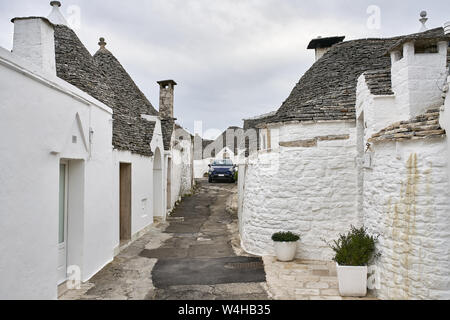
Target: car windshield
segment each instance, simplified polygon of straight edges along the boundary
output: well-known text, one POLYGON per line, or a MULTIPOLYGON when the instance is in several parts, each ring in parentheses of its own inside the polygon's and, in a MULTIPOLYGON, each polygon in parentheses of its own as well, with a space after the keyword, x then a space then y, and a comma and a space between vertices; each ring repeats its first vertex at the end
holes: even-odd
POLYGON ((223 160, 215 160, 212 164, 212 166, 233 166, 233 164, 231 160, 227 159, 223 160))

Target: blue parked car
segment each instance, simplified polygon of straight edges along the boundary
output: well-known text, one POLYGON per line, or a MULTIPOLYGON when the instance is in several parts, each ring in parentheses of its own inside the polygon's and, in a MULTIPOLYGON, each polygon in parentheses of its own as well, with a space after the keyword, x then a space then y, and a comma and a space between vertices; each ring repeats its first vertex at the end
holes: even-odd
POLYGON ((210 167, 208 175, 209 179, 208 178, 210 184, 211 183, 217 180, 227 180, 234 183, 235 181, 235 177, 236 167, 231 160, 226 159, 224 160, 216 160, 211 164, 208 166, 210 167))

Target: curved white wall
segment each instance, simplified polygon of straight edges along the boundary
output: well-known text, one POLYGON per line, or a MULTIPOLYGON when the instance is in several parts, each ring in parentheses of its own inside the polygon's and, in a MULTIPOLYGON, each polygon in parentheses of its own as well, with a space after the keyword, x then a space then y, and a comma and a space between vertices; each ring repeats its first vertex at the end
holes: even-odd
POLYGON ((341 232, 346 232, 351 225, 359 222, 356 212, 357 194, 357 171, 355 161, 356 153, 355 140, 356 130, 353 124, 342 122, 334 123, 298 124, 287 125, 279 128, 279 140, 274 137, 274 141, 286 142, 301 139, 310 139, 332 135, 348 135, 348 139, 340 140, 318 141, 315 147, 280 148, 279 152, 259 153, 258 157, 249 157, 247 172, 239 172, 246 177, 243 199, 241 240, 245 249, 258 255, 273 254, 271 235, 278 231, 293 231, 302 235, 297 257, 304 259, 312 259, 327 260, 331 258, 331 251, 321 239, 332 240, 341 232))

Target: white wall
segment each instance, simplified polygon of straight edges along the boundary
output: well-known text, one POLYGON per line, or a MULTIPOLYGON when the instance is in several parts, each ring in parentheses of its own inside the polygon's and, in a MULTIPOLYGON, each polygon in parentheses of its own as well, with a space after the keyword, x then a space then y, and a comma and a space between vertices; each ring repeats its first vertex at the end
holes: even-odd
POLYGON ((208 173, 209 169, 208 165, 213 162, 213 158, 209 158, 205 159, 199 160, 194 160, 194 176, 197 180, 198 179, 204 178, 204 174, 207 173, 208 173))
MULTIPOLYGON (((449 93, 450 83, 450 76, 448 76, 447 79, 447 94, 446 92, 447 97, 446 97, 444 105, 441 108, 440 124, 442 128, 446 130, 446 132, 450 132, 450 97, 449 93)), ((447 141, 447 158, 450 159, 450 141, 448 138, 447 141)), ((449 180, 450 182, 450 165, 449 167, 448 174, 449 180)))
POLYGON ((374 160, 372 169, 364 169, 364 222, 371 233, 380 235, 377 247, 381 255, 377 262, 382 287, 376 292, 381 299, 450 299, 449 273, 450 265, 449 255, 450 241, 450 186, 448 177, 447 138, 438 138, 405 142, 388 142, 374 144, 374 160))
POLYGON ((82 215, 86 228, 81 242, 83 258, 80 266, 84 278, 94 273, 112 258, 114 244, 112 240, 113 221, 110 189, 112 125, 112 114, 110 109, 74 87, 55 77, 44 78, 35 70, 33 74, 27 70, 36 68, 20 60, 4 49, 0 49, 0 111, 3 115, 0 119, 0 152, 1 156, 0 175, 0 221, 0 251, 2 255, 0 262, 0 299, 55 299, 57 295, 57 270, 59 166, 60 158, 74 156, 84 164, 84 177, 80 177, 89 187, 84 187, 84 204, 80 205, 78 213, 82 215), (89 127, 94 131, 91 150, 89 146, 89 127), (72 135, 78 136, 77 144, 71 144, 72 135), (83 135, 87 141, 87 147, 81 139, 83 135))
MULTIPOLYGON (((331 258, 331 251, 321 239, 333 240, 340 233, 348 230, 351 224, 358 224, 356 211, 357 195, 357 172, 355 163, 356 151, 356 130, 354 124, 346 122, 337 122, 333 123, 299 124, 285 125, 270 131, 275 132, 279 129, 279 141, 283 142, 332 135, 350 135, 348 140, 318 141, 316 147, 280 148, 279 152, 260 152, 255 156, 250 156, 246 173, 242 212, 242 230, 241 237, 244 248, 249 252, 260 255, 273 254, 271 235, 278 231, 293 231, 302 235, 297 258, 327 260, 331 258)), ((240 175, 245 174, 240 170, 240 175)))
POLYGON ((364 116, 364 132, 366 141, 374 134, 385 128, 393 123, 397 121, 408 119, 409 115, 407 106, 400 108, 398 107, 399 99, 394 95, 372 95, 366 83, 365 75, 361 75, 358 79, 357 86, 356 109, 356 119, 359 119, 362 113, 364 116))
MULTIPOLYGON (((380 281, 380 286, 376 293, 381 299, 448 299, 450 295, 450 286, 448 281, 450 236, 448 232, 450 225, 450 195, 449 144, 448 137, 399 142, 391 141, 371 143, 372 158, 371 165, 362 169, 362 185, 360 189, 362 196, 363 221, 369 232, 380 236, 377 248, 381 255, 376 263, 380 281)), ((395 96, 386 99, 370 96, 363 76, 358 80, 357 101, 357 114, 364 114, 364 119, 367 125, 362 133, 364 145, 373 134, 397 121, 408 120, 412 116, 431 107, 438 107, 442 102, 441 79, 446 68, 442 63, 442 49, 440 54, 414 54, 413 44, 406 44, 404 48, 404 58, 394 63, 392 70, 392 79, 395 96)), ((441 109, 440 124, 448 132, 450 125, 448 110, 450 103, 448 98, 441 109)))
POLYGON ((152 140, 149 146, 154 154, 152 157, 143 156, 126 151, 113 150, 113 182, 114 224, 114 231, 115 247, 118 247, 120 242, 120 192, 120 163, 127 163, 131 164, 132 181, 132 216, 131 227, 132 239, 135 239, 140 232, 153 223, 155 216, 161 216, 162 212, 155 214, 155 207, 154 203, 157 202, 157 208, 163 208, 165 202, 164 198, 165 190, 164 167, 163 144, 160 119, 152 117, 147 120, 156 121, 152 140), (154 185, 154 163, 156 155, 160 157, 161 169, 161 175, 155 178, 159 180, 154 185), (154 186, 160 189, 154 194, 154 186), (159 149, 159 153, 155 150, 159 149))
POLYGON ((393 58, 392 69, 392 88, 398 101, 396 111, 403 115, 402 118, 407 119, 422 113, 427 109, 433 107, 439 107, 442 103, 442 91, 438 89, 443 87, 446 76, 447 50, 448 45, 447 42, 439 42, 438 47, 439 53, 424 53, 426 54, 415 53, 414 43, 410 42, 403 45, 403 58, 397 61, 393 58))
POLYGON ((127 163, 131 164, 132 183, 132 212, 131 231, 133 235, 149 225, 153 223, 153 159, 150 157, 146 157, 125 151, 114 150, 113 155, 114 166, 113 167, 114 187, 113 189, 115 224, 114 230, 116 242, 116 246, 119 245, 120 239, 119 227, 120 217, 120 163, 127 163))
POLYGON ((191 145, 190 141, 184 140, 180 141, 176 148, 172 148, 172 156, 171 163, 172 161, 171 188, 171 202, 169 208, 173 208, 176 201, 177 201, 183 196, 191 193, 193 186, 192 173, 193 159, 191 151, 191 145))

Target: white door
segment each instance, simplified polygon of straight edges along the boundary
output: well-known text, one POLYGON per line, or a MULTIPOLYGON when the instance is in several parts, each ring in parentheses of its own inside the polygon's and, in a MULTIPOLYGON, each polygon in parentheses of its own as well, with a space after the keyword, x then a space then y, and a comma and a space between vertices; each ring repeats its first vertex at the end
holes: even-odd
POLYGON ((68 169, 68 162, 61 161, 60 168, 59 191, 59 215, 58 248, 58 265, 57 269, 58 273, 58 285, 66 281, 67 279, 67 203, 68 169))

